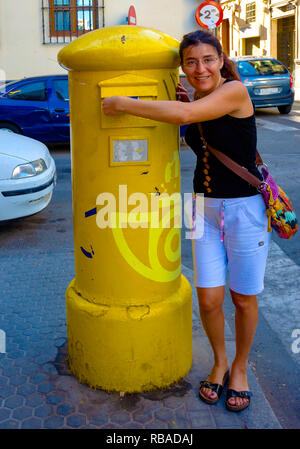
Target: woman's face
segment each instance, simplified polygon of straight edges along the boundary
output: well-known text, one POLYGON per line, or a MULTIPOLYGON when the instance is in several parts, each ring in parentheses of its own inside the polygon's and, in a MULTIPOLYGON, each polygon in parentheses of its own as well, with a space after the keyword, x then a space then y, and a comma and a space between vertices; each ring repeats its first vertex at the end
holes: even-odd
POLYGON ((221 76, 220 71, 223 66, 223 57, 220 58, 215 47, 209 44, 199 43, 200 44, 190 46, 183 50, 183 56, 182 71, 186 74, 188 82, 201 94, 207 95, 217 88, 221 80, 221 76))

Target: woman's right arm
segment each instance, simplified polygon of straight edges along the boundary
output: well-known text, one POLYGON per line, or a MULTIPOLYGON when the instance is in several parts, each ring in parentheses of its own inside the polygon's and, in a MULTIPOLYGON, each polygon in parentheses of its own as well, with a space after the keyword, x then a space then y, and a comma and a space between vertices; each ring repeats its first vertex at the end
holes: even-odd
POLYGON ((231 83, 227 83, 203 98, 192 102, 170 101, 154 101, 140 100, 124 97, 108 97, 103 100, 103 109, 105 114, 110 115, 115 115, 119 113, 126 113, 137 116, 178 125, 184 125, 204 121, 212 120, 223 116, 227 114, 233 114, 236 116, 246 116, 248 108, 251 103, 247 89, 243 84, 237 81, 232 81, 231 83))

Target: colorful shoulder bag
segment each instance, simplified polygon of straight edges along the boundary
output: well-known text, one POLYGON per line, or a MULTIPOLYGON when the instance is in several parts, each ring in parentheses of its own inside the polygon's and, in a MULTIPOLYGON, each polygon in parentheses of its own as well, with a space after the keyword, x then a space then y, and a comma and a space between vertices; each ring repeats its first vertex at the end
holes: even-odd
POLYGON ((273 228, 274 230, 280 238, 289 239, 296 233, 298 229, 297 218, 290 199, 282 189, 277 184, 269 172, 267 167, 263 162, 258 150, 256 153, 256 162, 258 167, 261 166, 260 170, 263 178, 263 180, 261 180, 249 172, 246 168, 241 166, 223 153, 213 148, 205 141, 201 124, 198 122, 198 127, 203 144, 219 160, 228 168, 257 189, 261 193, 266 206, 266 211, 269 219, 268 224, 268 231, 271 232, 273 228))

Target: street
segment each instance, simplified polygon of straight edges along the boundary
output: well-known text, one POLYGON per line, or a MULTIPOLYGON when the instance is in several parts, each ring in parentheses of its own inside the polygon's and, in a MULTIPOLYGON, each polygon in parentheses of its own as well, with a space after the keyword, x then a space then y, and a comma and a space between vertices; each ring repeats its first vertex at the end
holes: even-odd
MULTIPOLYGON (((10 329, 7 333, 7 355, 9 360, 9 351, 25 351, 25 342, 30 343, 30 328, 25 327, 23 332, 21 322, 22 310, 15 310, 12 304, 20 304, 20 297, 31 298, 34 308, 39 308, 40 293, 37 286, 48 289, 54 301, 43 305, 43 314, 40 322, 41 330, 39 338, 51 339, 51 321, 59 321, 60 325, 55 332, 55 345, 43 359, 44 353, 40 353, 40 363, 47 363, 45 371, 52 372, 49 360, 55 359, 54 364, 57 370, 66 369, 61 362, 65 357, 65 339, 64 292, 72 277, 65 284, 64 271, 72 275, 74 253, 73 248, 71 171, 69 148, 50 148, 57 167, 57 183, 51 203, 43 212, 31 217, 0 225, 1 264, 0 269, 0 285, 6 285, 2 293, 6 299, 0 303, 0 329, 10 329), (47 264, 56 265, 56 276, 51 280, 39 275, 47 271, 47 264), (32 276, 34 288, 29 293, 25 291, 23 286, 32 276), (24 270, 20 273, 17 269, 19 260, 23 261, 24 270), (55 306, 57 309, 54 316, 48 319, 48 313, 53 312, 55 306), (44 329, 42 320, 50 321, 44 329), (15 338, 14 330, 19 332, 15 338), (17 343, 21 345, 18 350, 17 343)), ((266 277, 266 289, 259 297, 260 316, 256 335, 249 359, 249 365, 265 397, 282 428, 300 428, 300 292, 299 288, 300 272, 300 233, 288 241, 277 238, 273 232, 271 249, 266 277)), ((276 181, 291 198, 296 211, 300 217, 299 167, 300 163, 300 102, 295 102, 292 112, 288 116, 280 115, 275 108, 256 111, 256 116, 258 135, 258 149, 276 181)), ((195 157, 192 151, 183 146, 181 153, 181 172, 182 192, 192 192, 192 183, 195 157)), ((188 271, 193 269, 191 241, 182 238, 182 264, 188 271)), ((224 305, 225 317, 231 331, 234 335, 234 309, 227 291, 224 305)), ((32 426, 39 427, 42 418, 38 413, 29 419, 32 426)), ((17 416, 9 417, 10 427, 19 426, 17 416)), ((52 420, 52 427, 62 427, 61 421, 52 420)), ((4 355, 0 353, 0 374, 1 376, 1 362, 5 361, 4 355)), ((2 405, 8 409, 5 399, 2 395, 2 405)), ((31 322, 34 328, 35 319, 33 314, 31 322)), ((2 368, 11 366, 7 361, 7 366, 3 363, 2 368)))

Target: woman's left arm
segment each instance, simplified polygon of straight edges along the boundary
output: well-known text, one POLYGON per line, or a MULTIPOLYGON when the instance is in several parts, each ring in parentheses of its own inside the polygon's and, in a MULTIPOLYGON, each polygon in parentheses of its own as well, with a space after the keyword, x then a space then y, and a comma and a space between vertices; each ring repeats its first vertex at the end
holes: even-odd
POLYGON ((227 114, 238 113, 249 107, 249 101, 250 101, 247 89, 240 81, 233 81, 225 84, 203 98, 192 102, 166 101, 158 101, 136 100, 131 98, 118 96, 105 98, 103 101, 103 110, 106 115, 116 115, 119 113, 125 113, 141 117, 178 125, 182 125, 215 119, 227 114))

